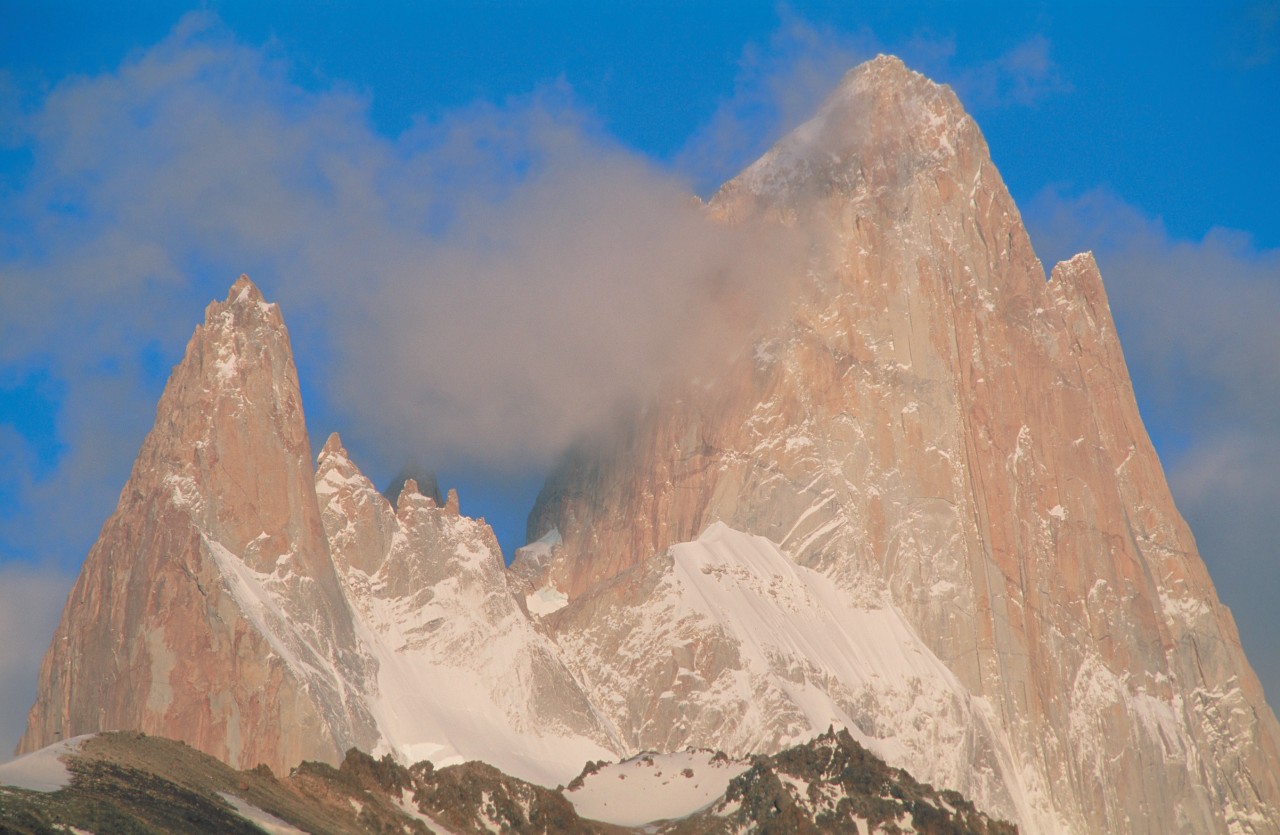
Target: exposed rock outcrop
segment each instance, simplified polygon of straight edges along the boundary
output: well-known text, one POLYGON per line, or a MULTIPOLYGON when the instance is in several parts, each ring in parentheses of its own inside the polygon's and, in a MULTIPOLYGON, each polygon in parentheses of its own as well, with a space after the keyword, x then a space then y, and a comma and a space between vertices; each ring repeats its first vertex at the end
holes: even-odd
POLYGON ((266 303, 257 288, 242 275, 224 302, 211 304, 160 398, 155 426, 146 439, 116 509, 86 559, 41 670, 39 692, 18 751, 30 751, 57 740, 95 731, 128 729, 180 739, 231 764, 246 767, 263 763, 285 771, 305 758, 335 761, 351 746, 370 747, 378 739, 372 717, 363 708, 360 690, 373 671, 373 660, 360 649, 330 556, 315 494, 308 439, 288 336, 277 305, 266 303))
POLYGON ((557 646, 535 626, 513 593, 496 538, 488 524, 460 514, 457 491, 450 489, 444 508, 422 493, 413 479, 405 482, 394 510, 350 459, 334 434, 320 455, 316 479, 324 525, 364 651, 378 660, 378 675, 367 702, 381 734, 378 751, 388 750, 406 763, 428 758, 440 764, 479 758, 521 778, 552 786, 569 780, 588 759, 616 756, 621 749, 611 725, 603 719, 564 665, 557 646))
MULTIPOLYGON (((673 817, 634 827, 590 819, 578 807, 582 792, 555 790, 521 781, 479 761, 435 769, 429 761, 406 766, 387 756, 379 759, 350 750, 338 766, 309 761, 279 778, 265 767, 239 771, 175 741, 133 733, 109 733, 83 739, 61 758, 67 774, 65 786, 47 791, 9 787, 0 771, 0 831, 22 835, 64 831, 222 833, 289 832, 326 833, 512 833, 516 835, 621 835, 625 833, 688 835, 749 831, 901 833, 905 825, 924 835, 1007 835, 1012 827, 988 819, 956 792, 934 790, 871 756, 846 734, 831 733, 774 757, 756 758, 725 791, 728 778, 717 780, 713 796, 673 817)), ((644 809, 650 786, 616 780, 592 794, 601 804, 644 809)), ((723 767, 716 761, 668 775, 667 782, 696 783, 723 767)), ((654 769, 654 757, 631 764, 654 769)))
MULTIPOLYGON (((547 484, 530 518, 530 540, 508 572, 489 526, 461 514, 457 495, 406 478, 392 504, 372 486, 332 435, 313 473, 295 371, 281 314, 242 276, 224 302, 211 304, 170 380, 121 501, 86 560, 44 664, 22 751, 87 732, 122 728, 175 737, 238 767, 264 762, 283 773, 306 757, 332 763, 350 746, 443 764, 475 758, 545 786, 568 779, 589 759, 695 745, 768 755, 835 725, 921 779, 946 783, 1029 832, 1280 832, 1280 730, 1171 496, 1136 406, 1097 264, 1083 253, 1045 275, 980 132, 952 93, 883 56, 850 72, 819 113, 719 191, 707 210, 723 223, 764 222, 803 228, 814 245, 805 274, 778 278, 792 293, 787 314, 713 378, 675 385, 607 446, 579 449, 547 484)), ((836 829, 853 820, 834 798, 845 778, 819 769, 820 791, 791 791, 807 776, 778 759, 726 802, 706 832, 753 824, 771 809, 833 815, 836 829)), ((548 793, 511 785, 465 824, 531 827, 572 818, 548 793)), ((844 769, 861 758, 834 735, 801 759, 844 769)), ((474 796, 470 786, 435 781, 438 797, 474 796)), ((466 780, 498 788, 502 775, 476 766, 466 780)))
MULTIPOLYGON (((951 92, 883 56, 852 71, 819 112, 721 190, 710 207, 727 221, 763 216, 830 234, 794 299, 790 318, 715 381, 672 391, 611 448, 580 451, 549 483, 529 521, 531 538, 555 527, 563 541, 537 576, 571 599, 630 592, 601 585, 719 521, 778 543, 800 564, 828 575, 859 606, 893 605, 973 694, 989 700, 1046 807, 1027 829, 1105 832, 1276 831, 1280 826, 1280 732, 1170 493, 1137 409, 1096 264, 1087 253, 1058 266, 1048 282, 979 130, 951 92)), ((638 584, 626 604, 642 607, 645 591, 638 584)))

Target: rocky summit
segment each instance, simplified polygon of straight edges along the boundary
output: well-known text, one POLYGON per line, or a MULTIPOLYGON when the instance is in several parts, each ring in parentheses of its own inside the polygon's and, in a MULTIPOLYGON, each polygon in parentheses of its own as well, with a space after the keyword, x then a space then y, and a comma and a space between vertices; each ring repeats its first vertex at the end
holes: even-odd
POLYGON ((483 761, 454 782, 411 785, 428 824, 468 832, 471 796, 494 807, 504 779, 502 808, 573 826, 565 798, 611 826, 648 825, 660 807, 673 831, 1005 831, 1004 818, 1025 833, 1280 833, 1280 729, 1171 495, 1138 411, 1097 263, 1085 252, 1044 272, 980 132, 952 92, 884 55, 849 72, 816 114, 720 190, 704 209, 711 223, 778 224, 810 241, 807 265, 777 280, 790 293, 786 309, 717 375, 673 383, 611 436, 574 449, 548 481, 529 517, 529 541, 507 568, 489 526, 462 514, 457 495, 410 479, 381 494, 332 435, 313 466, 288 338, 280 313, 243 276, 207 314, 173 373, 119 505, 88 556, 45 660, 22 752, 105 730, 139 731, 180 740, 239 769, 264 764, 282 775, 305 759, 336 765, 350 747, 371 753, 402 792, 409 763, 483 761), (645 809, 604 789, 629 780, 649 786, 645 809))
MULTIPOLYGON (((688 385, 648 411, 612 447, 582 450, 550 481, 530 519, 532 538, 554 529, 561 543, 537 574, 541 585, 561 591, 578 611, 551 624, 560 642, 586 658, 595 678, 628 687, 624 727, 638 704, 673 691, 684 705, 713 699, 725 714, 774 722, 784 736, 849 720, 892 760, 920 763, 918 777, 968 788, 980 802, 1038 832, 1276 831, 1280 824, 1280 732, 1171 494, 1137 409, 1097 265, 1087 252, 1059 265, 1047 279, 977 126, 951 91, 883 56, 850 72, 818 113, 718 192, 709 209, 728 219, 762 216, 827 232, 818 267, 798 279, 790 316, 715 384, 688 385), (826 655, 776 629, 759 658, 743 655, 743 619, 702 612, 703 639, 681 644, 688 631, 668 628, 678 662, 643 692, 624 680, 639 658, 602 651, 589 608, 644 620, 671 586, 654 560, 669 560, 672 582, 683 582, 680 550, 718 523, 767 539, 856 610, 904 620, 914 638, 952 674, 973 710, 943 709, 920 673, 879 679, 865 692, 855 674, 834 672, 826 655), (936 729, 934 740, 899 711, 913 707, 936 729), (817 713, 802 686, 812 684, 825 696, 817 713), (766 670, 777 686, 746 685, 766 670)), ((685 726, 647 725, 666 745, 701 738, 702 726, 692 716, 685 726)), ((702 576, 737 582, 743 568, 702 566, 702 576)), ((752 577, 757 597, 780 607, 773 582, 752 577)))
POLYGON ((117 506, 86 559, 41 670, 39 696, 18 751, 30 751, 56 741, 99 730, 129 729, 183 740, 231 764, 246 767, 262 763, 287 769, 304 758, 334 760, 350 747, 371 748, 379 738, 374 720, 362 706, 360 689, 377 664, 361 647, 329 550, 314 486, 310 447, 288 335, 278 307, 267 303, 247 277, 240 277, 224 302, 211 304, 160 398, 155 426, 147 437, 117 506))

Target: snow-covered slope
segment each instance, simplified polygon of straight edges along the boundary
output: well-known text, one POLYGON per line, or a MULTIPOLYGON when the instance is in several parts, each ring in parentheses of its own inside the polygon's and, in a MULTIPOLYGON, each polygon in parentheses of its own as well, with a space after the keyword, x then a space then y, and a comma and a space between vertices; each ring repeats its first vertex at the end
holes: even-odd
POLYGON ((557 634, 571 666, 585 682, 593 699, 617 724, 630 747, 671 752, 690 746, 718 748, 735 755, 775 751, 812 738, 832 725, 848 728, 858 742, 920 779, 960 790, 994 815, 1039 822, 1042 831, 1054 828, 1040 788, 1023 784, 1023 772, 986 701, 973 696, 917 636, 893 604, 859 608, 824 575, 796 564, 771 541, 714 523, 696 541, 675 545, 666 555, 642 565, 571 604, 558 617, 557 634))
POLYGON ((639 826, 657 821, 685 818, 707 807, 723 796, 731 780, 749 769, 750 761, 729 758, 720 753, 703 750, 688 750, 667 754, 644 753, 625 760, 591 769, 568 786, 564 794, 582 817, 623 826, 639 826))
POLYGON ((86 734, 56 743, 15 758, 7 762, 0 763, 0 786, 7 786, 42 792, 53 792, 64 788, 71 783, 71 775, 64 762, 64 758, 77 752, 85 740, 92 738, 94 734, 86 734))
POLYGON ((1032 832, 1280 832, 1280 730, 1169 490, 1137 410, 1097 264, 1085 253, 1045 274, 978 128, 951 92, 884 56, 853 70, 819 113, 719 192, 706 209, 716 219, 788 224, 810 236, 812 260, 802 275, 778 276, 791 301, 767 333, 713 376, 672 386, 599 447, 580 449, 547 484, 529 521, 536 542, 506 572, 490 528, 406 483, 393 508, 331 438, 315 471, 284 319, 243 276, 208 312, 169 383, 120 503, 85 562, 44 665, 23 751, 86 732, 122 727, 181 739, 230 763, 288 770, 305 757, 335 762, 350 745, 444 763, 472 756, 544 785, 565 781, 587 760, 693 745, 738 753, 775 751, 835 724, 922 778, 961 790, 1032 832))
POLYGON ((478 758, 522 779, 550 786, 568 782, 588 760, 617 757, 616 738, 559 659, 557 647, 532 623, 512 592, 495 537, 485 522, 460 515, 453 490, 443 509, 408 480, 394 509, 352 462, 335 434, 321 452, 316 479, 325 528, 363 648, 378 662, 376 684, 368 689, 368 706, 382 736, 377 751, 389 751, 406 764, 429 758, 439 766, 478 758))

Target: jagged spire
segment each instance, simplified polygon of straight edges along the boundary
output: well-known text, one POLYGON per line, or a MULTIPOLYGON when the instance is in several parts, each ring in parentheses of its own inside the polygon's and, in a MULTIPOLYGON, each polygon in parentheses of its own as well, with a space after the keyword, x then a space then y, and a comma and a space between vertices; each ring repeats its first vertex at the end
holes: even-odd
POLYGON ((241 274, 231 287, 226 300, 227 303, 251 302, 263 302, 263 296, 260 290, 247 274, 241 274))
MULTIPOLYGON (((813 237, 816 256, 790 296, 789 316, 758 342, 755 357, 722 374, 717 388, 690 385, 640 415, 625 437, 574 456, 548 481, 529 520, 535 534, 557 526, 564 541, 533 580, 568 597, 570 610, 609 620, 596 605, 625 597, 629 606, 646 607, 660 581, 616 580, 662 566, 653 556, 692 539, 714 519, 776 540, 796 564, 820 569, 870 610, 887 598, 973 695, 990 701, 1022 764, 987 801, 1018 797, 1026 786, 1054 787, 1049 804, 1014 801, 1024 830, 1116 831, 1139 819, 1148 830, 1227 831, 1227 820, 1280 821, 1280 731, 1172 498, 1138 413, 1095 263, 1087 253, 1063 263, 1049 283, 980 132, 953 92, 884 55, 853 70, 818 112, 722 189, 710 206, 721 218, 777 221, 813 237), (1201 764, 1189 782, 1185 762, 1201 764)), ((646 690, 629 677, 630 656, 614 662, 614 645, 573 665, 623 683, 604 703, 659 704, 676 685, 665 677, 646 690)), ((655 710, 634 724, 677 745, 655 710)), ((951 773, 960 780, 984 769, 968 762, 951 773)), ((656 642, 640 644, 653 657, 668 651, 656 642)), ((710 690, 714 672, 709 664, 697 671, 710 690)), ((661 623, 655 608, 635 622, 661 623)))
POLYGON ((373 721, 351 697, 351 686, 338 671, 359 671, 363 663, 327 544, 309 460, 311 451, 288 334, 277 306, 268 303, 244 275, 233 284, 225 301, 212 301, 164 389, 156 415, 116 510, 86 559, 42 671, 39 694, 22 744, 27 751, 56 739, 99 730, 130 729, 177 738, 244 768, 261 762, 285 771, 303 758, 335 761, 348 747, 373 743, 373 721))
POLYGON ((382 491, 382 495, 388 500, 393 507, 398 506, 399 498, 408 481, 412 480, 416 486, 416 491, 429 499, 437 506, 442 506, 444 503, 435 473, 414 463, 410 463, 403 467, 392 482, 382 491))
POLYGON ((345 457, 347 454, 338 432, 335 431, 330 433, 321 451, 321 457, 332 455, 341 455, 345 457))

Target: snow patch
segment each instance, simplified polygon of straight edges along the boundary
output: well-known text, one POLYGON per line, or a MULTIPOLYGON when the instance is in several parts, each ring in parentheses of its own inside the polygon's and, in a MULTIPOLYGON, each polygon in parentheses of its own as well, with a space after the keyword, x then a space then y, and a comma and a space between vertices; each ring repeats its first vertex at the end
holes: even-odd
POLYGON ((292 620, 283 610, 277 596, 268 591, 264 584, 272 577, 254 571, 222 544, 205 536, 203 542, 217 564, 230 592, 244 613, 269 643, 274 651, 296 672, 303 673, 305 666, 285 633, 291 630, 292 620))
POLYGON ((645 753, 619 763, 605 765, 597 773, 586 776, 581 787, 565 791, 564 795, 582 817, 623 826, 640 826, 654 821, 684 818, 709 806, 724 794, 731 780, 749 769, 750 762, 720 758, 708 751, 687 751, 682 753, 662 754, 645 753))
POLYGON ((1202 600, 1191 595, 1176 597, 1160 588, 1159 595, 1163 612, 1167 620, 1189 626, 1196 624, 1199 620, 1211 614, 1209 606, 1202 600))
POLYGON ((521 547, 518 551, 527 559, 540 562, 550 555, 552 551, 562 543, 562 538, 558 528, 552 527, 548 532, 538 539, 521 547))
POLYGON ((617 709, 619 724, 647 721, 647 714, 631 715, 629 678, 645 658, 703 652, 692 665, 682 661, 667 690, 682 701, 685 716, 723 716, 718 727, 694 727, 678 744, 715 745, 734 754, 778 750, 813 738, 833 726, 847 729, 856 740, 895 766, 906 768, 919 779, 960 790, 989 812, 1031 823, 1045 802, 1026 779, 991 705, 972 694, 917 636, 901 612, 891 604, 860 606, 828 576, 797 564, 768 539, 739 532, 717 521, 695 541, 672 546, 669 573, 645 602, 619 612, 623 641, 602 646, 581 638, 561 641, 597 702, 617 709), (686 666, 698 675, 683 675, 686 666))
MULTIPOLYGON (((373 754, 389 753, 405 764, 428 760, 441 767, 479 759, 528 782, 552 787, 569 781, 588 760, 613 759, 618 751, 603 747, 606 731, 601 729, 598 742, 575 730, 589 724, 585 699, 560 661, 557 649, 520 608, 488 526, 422 502, 396 515, 389 548, 373 575, 351 567, 334 535, 362 519, 346 517, 343 508, 371 506, 376 493, 366 479, 331 482, 335 489, 323 515, 360 643, 376 668, 376 681, 368 687, 366 705, 382 737, 373 754)), ((551 611, 560 606, 554 588, 530 604, 530 611, 551 611)), ((560 537, 553 532, 522 551, 549 554, 560 537)))
POLYGON ((56 743, 19 757, 0 765, 0 785, 42 792, 53 792, 68 787, 72 776, 63 761, 64 757, 78 752, 85 741, 92 738, 95 734, 86 734, 56 743))
POLYGON ((421 812, 414 801, 413 792, 408 789, 402 789, 400 797, 395 799, 396 804, 407 816, 424 824, 429 832, 435 835, 454 835, 450 830, 442 826, 434 820, 421 812))
POLYGON ((526 596, 526 605, 532 614, 539 617, 544 617, 567 606, 569 601, 568 595, 552 586, 546 586, 526 596))
POLYGON ((236 796, 225 792, 218 792, 219 796, 236 810, 238 815, 261 829, 270 835, 307 835, 304 831, 269 813, 256 807, 236 796))
POLYGON ((164 484, 170 488, 171 492, 170 496, 172 504, 176 507, 187 508, 198 513, 202 505, 201 490, 195 479, 188 475, 168 474, 164 480, 164 484))

